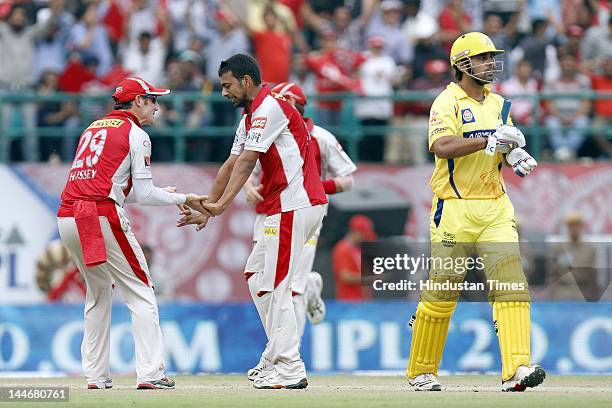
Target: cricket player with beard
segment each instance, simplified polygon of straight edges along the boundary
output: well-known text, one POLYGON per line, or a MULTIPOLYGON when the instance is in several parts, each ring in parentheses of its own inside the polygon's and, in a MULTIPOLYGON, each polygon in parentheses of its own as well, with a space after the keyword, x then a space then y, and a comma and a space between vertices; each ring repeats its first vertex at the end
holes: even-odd
MULTIPOLYGON (((356 166, 344 151, 335 137, 324 128, 314 125, 312 119, 304 117, 305 106, 308 100, 298 84, 285 82, 277 85, 272 89, 272 93, 282 96, 299 111, 303 118, 310 134, 319 176, 322 181, 326 194, 334 194, 351 190, 353 183, 353 174, 356 170, 356 166)), ((323 282, 321 275, 317 272, 312 271, 316 250, 317 241, 322 227, 321 223, 317 228, 315 235, 307 242, 303 250, 292 286, 292 299, 295 311, 300 342, 304 332, 306 317, 314 324, 320 323, 325 318, 325 304, 321 297, 323 282)), ((245 190, 247 194, 247 202, 255 207, 256 215, 253 229, 253 240, 255 246, 264 236, 264 223, 266 216, 263 207, 265 200, 262 194, 267 189, 259 181, 265 178, 258 163, 250 178, 245 184, 245 190)), ((248 379, 255 380, 269 365, 269 352, 267 348, 263 353, 258 364, 248 372, 248 379)))
MULTIPOLYGON (((503 68, 494 57, 504 51, 496 49, 490 38, 478 31, 461 35, 452 46, 450 60, 455 79, 435 100, 430 110, 429 137, 429 150, 435 154, 435 168, 429 184, 434 192, 430 220, 431 258, 468 257, 475 250, 484 260, 486 279, 506 283, 516 283, 517 290, 490 290, 489 295, 501 352, 502 378, 502 391, 521 391, 541 384, 546 376, 543 368, 530 362, 530 297, 521 263, 513 208, 504 186, 501 170, 505 162, 521 177, 527 176, 538 164, 523 148, 526 143, 522 132, 513 126, 502 124, 503 98, 491 92, 488 85, 503 68), (491 149, 488 154, 484 151, 487 146, 491 149)), ((417 390, 438 391, 442 389, 437 376, 451 317, 460 295, 459 290, 423 290, 414 321, 407 376, 411 385, 417 390)), ((430 269, 428 280, 434 283, 463 282, 464 275, 441 267, 430 269)))
POLYGON ((283 98, 272 94, 269 87, 261 84, 261 71, 256 61, 248 55, 236 54, 220 64, 219 72, 222 94, 236 107, 244 108, 243 117, 237 129, 231 153, 219 170, 203 214, 185 211, 177 226, 196 224, 198 231, 206 226, 209 216, 220 216, 240 191, 250 176, 259 159, 264 176, 262 209, 266 214, 263 237, 254 247, 247 261, 245 275, 253 299, 268 339, 267 345, 269 366, 254 380, 254 387, 260 389, 302 389, 308 386, 306 370, 300 356, 296 317, 292 301, 291 288, 304 247, 315 234, 322 220, 327 200, 318 172, 310 135, 298 110, 283 98))

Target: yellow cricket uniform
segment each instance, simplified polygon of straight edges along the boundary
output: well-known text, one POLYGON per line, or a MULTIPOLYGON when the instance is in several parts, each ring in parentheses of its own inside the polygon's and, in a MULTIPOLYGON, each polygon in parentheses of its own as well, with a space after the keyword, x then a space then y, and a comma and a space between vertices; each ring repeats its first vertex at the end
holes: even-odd
MULTIPOLYGON (((491 136, 494 132, 497 126, 501 124, 501 111, 504 98, 491 92, 485 87, 485 98, 483 102, 479 102, 469 97, 459 85, 451 83, 435 100, 430 111, 429 130, 429 145, 430 151, 434 142, 441 137, 448 136, 468 138, 491 136)), ((463 157, 448 159, 435 158, 435 168, 430 181, 430 186, 437 197, 443 199, 457 198, 468 199, 490 199, 500 197, 505 191, 501 170, 503 163, 502 153, 497 152, 492 156, 487 155, 483 150, 463 157)))
MULTIPOLYGON (((509 381, 520 366, 528 366, 530 361, 530 300, 525 277, 522 269, 513 207, 506 193, 501 172, 504 161, 503 155, 497 152, 490 156, 483 150, 461 157, 445 159, 435 157, 435 168, 429 184, 434 192, 430 222, 431 242, 431 256, 433 260, 450 258, 458 261, 473 254, 484 260, 484 270, 487 279, 505 284, 489 289, 489 295, 498 336, 502 361, 502 381, 509 381)), ((413 324, 410 356, 406 374, 411 381, 423 374, 437 374, 447 336, 451 318, 460 296, 460 289, 453 284, 463 282, 465 269, 439 263, 430 267, 428 281, 433 287, 423 289, 413 324), (449 290, 444 289, 444 284, 448 284, 449 290)), ((502 97, 492 93, 485 86, 483 103, 473 100, 458 84, 452 83, 435 99, 430 112, 429 129, 429 146, 430 152, 436 140, 443 136, 470 138, 490 136, 501 123, 502 97)), ((482 33, 472 32, 460 36, 453 44, 450 55, 451 67, 463 60, 485 53, 500 54, 503 50, 497 50, 489 37, 482 33)), ((429 379, 419 378, 414 386, 434 389, 429 379)))
MULTIPOLYGON (((468 155, 456 158, 443 159, 436 156, 434 172, 430 180, 430 185, 434 193, 432 205, 430 230, 432 242, 452 242, 473 243, 478 241, 485 242, 518 242, 518 237, 514 220, 514 210, 506 194, 501 170, 504 162, 503 155, 498 152, 489 157, 483 150, 468 155)), ((501 122, 502 97, 491 92, 485 87, 485 98, 482 103, 472 99, 458 84, 452 83, 435 99, 430 112, 429 129, 429 145, 430 151, 434 142, 441 137, 447 136, 468 138, 488 136, 494 134, 496 128, 501 122)))

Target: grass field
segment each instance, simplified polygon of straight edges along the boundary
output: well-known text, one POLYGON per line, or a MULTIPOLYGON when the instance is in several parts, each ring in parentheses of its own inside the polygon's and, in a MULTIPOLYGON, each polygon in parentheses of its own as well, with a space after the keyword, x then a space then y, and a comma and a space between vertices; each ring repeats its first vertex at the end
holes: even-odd
MULTIPOLYGON (((314 376, 309 379, 310 384, 306 390, 256 390, 244 376, 211 376, 176 376, 177 390, 134 390, 134 377, 114 377, 114 388, 109 390, 85 390, 82 378, 18 379, 3 379, 3 386, 70 386, 70 402, 65 404, 53 403, 19 403, 15 406, 34 406, 111 407, 240 407, 303 407, 316 408, 339 407, 415 406, 422 407, 556 407, 610 407, 612 399, 612 376, 549 376, 540 387, 521 393, 503 393, 499 391, 499 376, 449 376, 440 378, 444 391, 425 393, 412 391, 403 377, 367 376, 314 376)), ((0 402, 0 407, 9 405, 0 402)))

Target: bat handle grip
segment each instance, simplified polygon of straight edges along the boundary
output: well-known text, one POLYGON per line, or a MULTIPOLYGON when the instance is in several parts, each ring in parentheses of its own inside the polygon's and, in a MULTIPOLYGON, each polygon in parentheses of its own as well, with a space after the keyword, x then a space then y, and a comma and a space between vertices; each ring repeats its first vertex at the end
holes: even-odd
POLYGON ((510 109, 511 103, 511 99, 505 99, 503 103, 501 114, 502 120, 502 124, 506 125, 508 120, 510 109))

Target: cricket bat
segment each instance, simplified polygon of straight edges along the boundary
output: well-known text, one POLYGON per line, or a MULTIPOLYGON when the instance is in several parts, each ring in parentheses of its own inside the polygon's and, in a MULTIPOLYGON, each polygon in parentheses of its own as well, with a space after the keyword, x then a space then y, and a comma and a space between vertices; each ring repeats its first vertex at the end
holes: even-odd
MULTIPOLYGON (((503 103, 501 114, 502 124, 506 125, 508 120, 511 104, 511 99, 505 99, 503 103)), ((488 155, 492 155, 495 153, 496 143, 496 139, 489 137, 487 145, 484 152, 488 155)))

